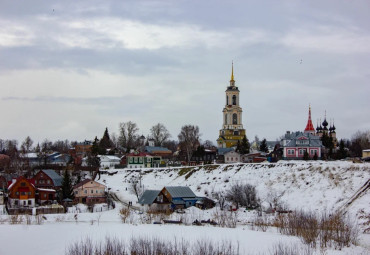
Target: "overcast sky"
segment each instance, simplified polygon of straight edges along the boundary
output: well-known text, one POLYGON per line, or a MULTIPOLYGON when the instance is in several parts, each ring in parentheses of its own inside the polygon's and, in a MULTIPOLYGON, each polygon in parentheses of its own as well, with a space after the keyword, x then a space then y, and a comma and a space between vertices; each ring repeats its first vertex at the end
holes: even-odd
POLYGON ((243 124, 250 141, 257 135, 261 139, 276 140, 288 130, 303 131, 307 122, 308 107, 311 103, 313 122, 327 114, 327 120, 334 119, 338 138, 349 138, 358 130, 369 130, 370 124, 370 1, 335 0, 303 1, 225 1, 174 0, 124 1, 0 1, 0 107, 1 111, 0 138, 23 140, 27 135, 36 141, 61 139, 82 140, 102 137, 105 127, 112 133, 118 133, 119 122, 133 121, 137 123, 141 134, 148 135, 151 127, 159 122, 165 125, 176 140, 181 127, 186 124, 198 125, 202 134, 201 139, 215 142, 222 127, 222 110, 225 104, 225 90, 229 83, 233 59, 236 84, 240 91, 240 103, 243 110, 243 124))

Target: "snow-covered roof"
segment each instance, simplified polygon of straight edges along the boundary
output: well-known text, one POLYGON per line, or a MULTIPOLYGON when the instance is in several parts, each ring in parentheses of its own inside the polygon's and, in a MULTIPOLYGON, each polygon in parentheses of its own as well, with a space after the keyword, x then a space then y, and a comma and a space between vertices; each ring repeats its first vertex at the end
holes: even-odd
POLYGON ((38 188, 39 191, 54 192, 56 192, 56 190, 52 189, 50 189, 38 188))

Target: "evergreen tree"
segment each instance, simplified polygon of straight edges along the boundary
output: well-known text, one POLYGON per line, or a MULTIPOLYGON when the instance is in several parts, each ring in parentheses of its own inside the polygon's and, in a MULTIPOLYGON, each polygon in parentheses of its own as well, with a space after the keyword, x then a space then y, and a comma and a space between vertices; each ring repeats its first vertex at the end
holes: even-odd
POLYGON ((305 150, 303 158, 305 160, 309 160, 310 158, 309 159, 309 155, 307 151, 308 150, 305 150))
POLYGON ((109 149, 113 147, 113 144, 110 138, 108 131, 108 129, 106 128, 102 138, 101 139, 99 143, 99 149, 102 151, 107 151, 105 150, 109 149))
POLYGON ((347 151, 346 151, 344 142, 341 138, 339 145, 339 149, 337 153, 337 159, 343 159, 347 157, 347 151))
POLYGON ((244 136, 241 143, 240 148, 240 153, 243 154, 248 154, 250 151, 250 144, 246 136, 244 134, 244 136))
POLYGON ((317 160, 318 158, 318 156, 316 152, 315 153, 313 159, 313 160, 317 160))
POLYGON ((69 174, 67 170, 65 170, 62 182, 62 199, 67 199, 65 198, 73 199, 74 197, 73 189, 72 185, 72 181, 69 174))
POLYGON ((263 139, 260 146, 259 150, 262 152, 266 152, 267 153, 268 152, 268 148, 266 139, 263 139))

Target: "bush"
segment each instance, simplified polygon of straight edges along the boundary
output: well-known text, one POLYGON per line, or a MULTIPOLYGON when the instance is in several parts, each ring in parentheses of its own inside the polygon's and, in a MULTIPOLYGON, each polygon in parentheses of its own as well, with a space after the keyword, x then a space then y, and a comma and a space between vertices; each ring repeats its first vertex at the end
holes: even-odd
POLYGON ((120 216, 123 223, 126 223, 127 220, 130 215, 130 209, 128 208, 122 208, 120 211, 120 216))
POLYGON ((242 184, 239 183, 232 185, 230 189, 226 193, 226 197, 228 200, 233 202, 248 209, 255 209, 260 207, 260 205, 259 201, 257 197, 255 186, 248 184, 242 184))
POLYGON ((190 243, 183 239, 179 240, 175 239, 172 241, 167 241, 154 237, 151 238, 147 237, 132 237, 128 245, 124 242, 115 238, 106 237, 104 242, 99 242, 94 244, 90 238, 87 238, 71 245, 66 249, 66 255, 146 255, 152 254, 161 255, 186 255, 190 254, 197 255, 217 255, 215 254, 230 255, 239 254, 239 244, 235 244, 230 241, 226 241, 218 243, 207 240, 200 240, 190 243))
POLYGON ((282 234, 297 236, 301 238, 306 243, 313 247, 318 243, 321 248, 333 247, 339 249, 352 244, 356 245, 358 240, 359 230, 355 224, 341 214, 337 213, 329 214, 324 212, 321 216, 316 213, 299 211, 285 215, 281 215, 276 218, 274 224, 282 234))

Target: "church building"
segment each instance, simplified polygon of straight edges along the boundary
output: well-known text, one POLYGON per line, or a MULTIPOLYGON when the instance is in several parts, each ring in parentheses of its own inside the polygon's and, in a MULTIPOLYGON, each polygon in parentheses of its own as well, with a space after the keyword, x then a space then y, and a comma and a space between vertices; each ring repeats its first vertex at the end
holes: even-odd
POLYGON ((232 70, 230 84, 225 91, 226 95, 226 102, 225 106, 223 110, 223 126, 219 133, 219 138, 217 139, 217 143, 219 148, 225 148, 236 147, 238 141, 242 142, 241 141, 246 134, 245 129, 243 129, 242 118, 242 109, 239 103, 239 89, 235 85, 234 75, 233 70, 233 64, 232 66, 232 70))

